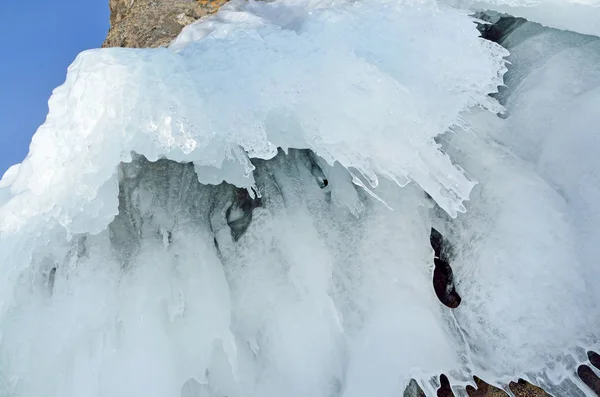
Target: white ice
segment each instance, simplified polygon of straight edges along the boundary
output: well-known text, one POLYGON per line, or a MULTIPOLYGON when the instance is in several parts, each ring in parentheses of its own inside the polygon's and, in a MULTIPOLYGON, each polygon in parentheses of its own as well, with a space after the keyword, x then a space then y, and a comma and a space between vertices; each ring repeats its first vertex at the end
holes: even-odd
POLYGON ((310 148, 326 160, 356 169, 374 187, 378 182, 377 174, 404 185, 413 179, 453 215, 464 209, 462 204, 473 185, 433 143, 432 139, 459 121, 459 113, 472 105, 494 106, 487 96, 501 81, 504 50, 480 39, 475 28, 463 29, 472 22, 463 12, 426 3, 419 7, 405 6, 390 2, 347 3, 315 10, 285 29, 257 13, 287 15, 287 7, 278 2, 252 5, 263 24, 224 24, 212 34, 176 53, 167 49, 149 50, 106 49, 83 52, 70 68, 65 84, 57 89, 50 100, 48 119, 32 139, 30 152, 10 188, 13 198, 0 209, 0 231, 15 231, 33 218, 51 217, 73 232, 96 232, 103 229, 116 212, 116 164, 129 159, 131 151, 144 154, 149 160, 165 156, 176 161, 194 161, 201 181, 217 183, 224 179, 239 186, 253 185, 248 157, 273 158, 277 147, 310 148), (90 213, 97 214, 90 223, 90 213))
POLYGON ((445 151, 480 183, 474 188, 466 215, 447 228, 459 251, 455 269, 465 304, 455 311, 457 319, 468 335, 474 351, 472 358, 492 380, 525 372, 537 373, 532 379, 560 396, 574 392, 560 391, 560 383, 580 363, 569 355, 573 346, 586 347, 597 346, 599 325, 600 293, 596 284, 600 277, 600 266, 595 248, 600 240, 597 226, 600 221, 600 212, 595 204, 600 200, 600 162, 597 155, 600 144, 598 136, 600 96, 600 39, 541 27, 528 22, 513 31, 503 42, 510 52, 511 67, 505 78, 507 89, 502 95, 506 104, 504 119, 479 111, 466 115, 470 127, 449 136, 445 151), (539 376, 548 362, 554 362, 554 368, 539 376))
POLYGON ((436 376, 446 372, 454 385, 467 384, 472 373, 498 385, 523 376, 553 392, 573 393, 573 368, 582 361, 582 349, 598 348, 600 270, 594 255, 600 218, 598 115, 600 50, 597 38, 553 30, 527 22, 502 42, 510 51, 481 38, 468 12, 430 1, 416 3, 376 0, 356 2, 302 0, 246 3, 236 0, 208 19, 187 27, 171 47, 151 50, 107 49, 84 52, 70 68, 65 84, 54 91, 46 123, 36 132, 26 161, 8 170, 0 182, 0 395, 19 397, 271 397, 400 396, 412 377, 432 396, 436 376), (433 251, 428 240, 432 226, 441 231, 454 249, 452 263, 462 304, 452 312, 438 301, 432 287, 433 251), (500 97, 505 109, 489 96, 501 84, 507 55, 511 65, 500 97))
POLYGON ((491 10, 510 15, 525 18, 531 21, 539 23, 549 27, 590 35, 600 36, 600 0, 594 0, 443 0, 447 4, 466 9, 483 11, 491 10))

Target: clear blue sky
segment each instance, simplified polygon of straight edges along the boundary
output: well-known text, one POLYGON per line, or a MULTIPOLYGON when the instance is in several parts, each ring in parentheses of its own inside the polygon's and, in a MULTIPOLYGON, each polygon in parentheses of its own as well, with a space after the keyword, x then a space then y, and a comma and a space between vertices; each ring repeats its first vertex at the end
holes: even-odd
POLYGON ((0 0, 0 36, 2 40, 0 56, 0 176, 13 164, 21 162, 27 154, 31 136, 44 121, 48 110, 47 103, 53 89, 64 82, 67 68, 79 52, 86 49, 100 47, 106 35, 109 25, 109 15, 108 0, 0 0))

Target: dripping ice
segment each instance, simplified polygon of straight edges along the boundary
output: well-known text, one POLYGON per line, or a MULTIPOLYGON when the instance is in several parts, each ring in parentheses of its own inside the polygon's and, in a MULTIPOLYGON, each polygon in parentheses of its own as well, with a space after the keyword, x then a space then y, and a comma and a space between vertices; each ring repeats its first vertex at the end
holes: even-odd
MULTIPOLYGON (((186 28, 170 47, 152 50, 106 49, 83 52, 70 67, 65 84, 54 91, 47 120, 35 134, 26 160, 5 173, 0 185, 0 394, 19 397, 232 396, 398 396, 414 378, 430 396, 441 372, 457 387, 469 384, 472 373, 499 386, 521 376, 557 395, 592 395, 573 374, 588 350, 598 348, 600 272, 594 250, 598 240, 600 186, 597 135, 600 76, 597 70, 600 41, 568 12, 558 24, 544 18, 554 7, 589 7, 586 18, 595 18, 598 8, 559 2, 539 4, 498 44, 479 37, 473 4, 425 1, 416 4, 376 0, 356 2, 294 0, 289 2, 229 2, 215 15, 186 28), (432 284, 435 254, 430 242, 431 228, 440 232, 448 246, 460 305, 451 310, 438 300, 432 284), (539 25, 535 21, 575 32, 561 31, 539 25)), ((507 11, 495 3, 483 7, 507 11)))

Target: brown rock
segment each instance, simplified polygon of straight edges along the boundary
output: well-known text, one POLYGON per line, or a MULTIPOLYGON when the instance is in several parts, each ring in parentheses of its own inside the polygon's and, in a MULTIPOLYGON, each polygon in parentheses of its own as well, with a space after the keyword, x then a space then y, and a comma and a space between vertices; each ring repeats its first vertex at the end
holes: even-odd
POLYGON ((500 389, 485 382, 478 377, 474 376, 474 378, 477 388, 470 386, 466 386, 466 391, 469 397, 508 397, 507 393, 500 389))
POLYGON ((516 397, 550 397, 550 395, 540 388, 522 379, 519 379, 518 382, 511 382, 509 385, 510 389, 515 396, 516 397))
MULTIPOLYGON (((509 386, 512 393, 517 397, 550 397, 550 395, 540 388, 520 378, 517 382, 511 382, 509 386)), ((471 386, 467 386, 466 390, 469 397, 508 397, 508 394, 503 390, 491 385, 476 377, 474 377, 477 386, 477 390, 471 386)))
POLYGON ((217 11, 220 6, 227 2, 227 0, 109 0, 111 28, 102 47, 128 47, 141 48, 166 46, 180 33, 183 27, 192 23, 204 16, 217 11))
MULTIPOLYGON (((508 397, 508 394, 503 390, 489 384, 477 377, 473 376, 477 387, 469 386, 466 387, 466 391, 469 397, 508 397)), ((552 397, 542 389, 520 378, 517 382, 511 382, 509 386, 511 391, 515 397, 552 397)), ((441 387, 437 392, 438 397, 452 397, 454 396, 447 378, 443 374, 440 378, 441 387)))

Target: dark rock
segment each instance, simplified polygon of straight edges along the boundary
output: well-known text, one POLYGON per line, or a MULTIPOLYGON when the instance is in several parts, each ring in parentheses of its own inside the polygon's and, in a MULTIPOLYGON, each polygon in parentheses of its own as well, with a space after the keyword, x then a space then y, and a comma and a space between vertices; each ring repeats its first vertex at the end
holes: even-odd
POLYGON ((454 392, 453 394, 448 378, 443 374, 441 375, 440 376, 440 387, 437 391, 437 396, 440 397, 454 397, 454 392))
POLYGON ((580 378, 596 395, 600 397, 600 379, 593 371, 589 366, 585 365, 580 365, 577 370, 577 373, 580 378))
POLYGON ((600 369, 600 355, 597 353, 593 351, 589 351, 587 354, 589 360, 592 365, 598 369, 600 369))
POLYGON ((457 292, 454 283, 453 274, 449 259, 450 251, 441 234, 436 229, 432 228, 430 236, 430 243, 435 253, 434 262, 435 266, 433 276, 433 284, 436 295, 443 304, 450 308, 457 308, 461 302, 461 298, 457 292))
MULTIPOLYGON (((504 38, 527 21, 522 18, 517 18, 507 15, 502 15, 495 23, 489 24, 482 24, 478 26, 482 38, 501 44, 504 38)), ((486 14, 477 15, 483 20, 487 20, 488 19, 486 14)))
POLYGON ((230 227, 233 239, 236 241, 245 233, 252 220, 252 213, 254 209, 262 205, 261 199, 257 197, 255 198, 251 197, 247 190, 239 188, 235 190, 235 202, 227 209, 226 214, 228 226, 230 227))
POLYGON ((426 397, 425 393, 414 379, 411 379, 405 390, 403 394, 403 397, 426 397))

